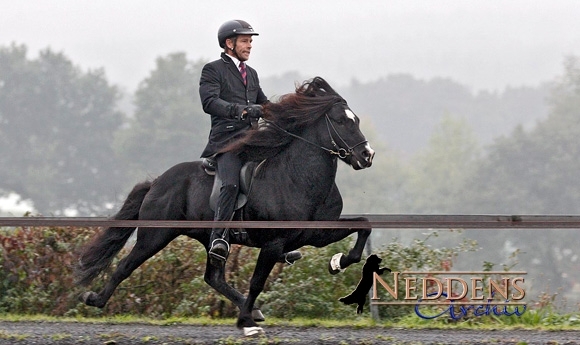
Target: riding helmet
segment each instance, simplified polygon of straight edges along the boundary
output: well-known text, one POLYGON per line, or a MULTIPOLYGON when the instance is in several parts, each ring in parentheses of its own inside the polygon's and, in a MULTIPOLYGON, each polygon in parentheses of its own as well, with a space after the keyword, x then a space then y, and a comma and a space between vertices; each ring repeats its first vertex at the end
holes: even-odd
POLYGON ((221 25, 218 31, 218 41, 221 48, 225 48, 225 43, 226 39, 230 38, 237 35, 260 35, 254 31, 251 25, 245 21, 241 20, 230 20, 221 25))

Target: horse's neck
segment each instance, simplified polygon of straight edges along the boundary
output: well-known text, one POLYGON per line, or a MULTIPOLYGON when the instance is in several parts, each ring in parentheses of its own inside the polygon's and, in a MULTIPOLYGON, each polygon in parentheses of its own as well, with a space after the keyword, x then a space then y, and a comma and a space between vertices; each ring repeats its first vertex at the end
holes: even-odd
POLYGON ((333 182, 335 178, 337 169, 337 159, 322 148, 326 146, 323 144, 317 144, 317 136, 305 134, 304 137, 308 142, 296 138, 281 155, 280 159, 286 162, 284 165, 290 167, 286 173, 299 176, 289 176, 292 178, 302 178, 308 183, 316 185, 333 182))

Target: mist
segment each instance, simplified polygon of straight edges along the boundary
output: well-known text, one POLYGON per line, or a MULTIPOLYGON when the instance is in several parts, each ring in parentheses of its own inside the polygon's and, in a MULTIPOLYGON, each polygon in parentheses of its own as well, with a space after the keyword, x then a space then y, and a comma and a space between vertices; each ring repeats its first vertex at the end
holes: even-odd
POLYGON ((0 44, 6 45, 14 42, 27 45, 32 53, 48 47, 61 51, 85 69, 104 68, 111 81, 132 92, 153 67, 156 57, 177 51, 185 51, 192 60, 208 60, 218 58, 220 51, 216 38, 218 26, 229 19, 243 19, 251 23, 260 36, 256 37, 249 64, 258 70, 261 77, 277 76, 293 70, 308 77, 321 76, 336 84, 346 85, 353 79, 365 82, 396 73, 408 73, 420 79, 439 77, 452 79, 474 90, 502 90, 508 86, 534 86, 551 79, 559 73, 564 56, 580 54, 580 5, 575 0, 490 2, 485 0, 465 1, 389 1, 375 0, 359 2, 340 0, 270 2, 265 0, 238 2, 220 0, 212 1, 102 1, 96 2, 65 0, 46 2, 0 0, 0 44))

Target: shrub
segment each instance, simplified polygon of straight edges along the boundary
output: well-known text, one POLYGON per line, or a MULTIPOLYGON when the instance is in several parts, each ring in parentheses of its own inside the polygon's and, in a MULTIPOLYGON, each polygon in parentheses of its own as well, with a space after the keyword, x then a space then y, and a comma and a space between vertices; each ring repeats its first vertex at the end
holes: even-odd
MULTIPOLYGON (((121 283, 103 310, 86 306, 78 301, 78 296, 86 290, 74 285, 73 268, 76 259, 75 252, 96 233, 97 228, 59 227, 23 227, 0 229, 0 312, 30 314, 98 316, 130 313, 149 317, 192 316, 237 317, 238 309, 205 283, 203 277, 206 265, 205 249, 197 242, 185 237, 177 238, 166 248, 139 267, 128 279, 121 283)), ((227 265, 227 281, 243 293, 247 292, 250 279, 257 255, 257 249, 233 246, 227 265)), ((93 291, 100 291, 110 276, 110 271, 97 278, 91 287, 93 291)), ((126 255, 131 248, 124 248, 111 267, 116 267, 118 260, 126 255)), ((275 277, 284 270, 284 265, 278 264, 271 277, 275 277)))
MULTIPOLYGON (((61 227, 22 227, 0 231, 0 312, 76 316, 97 316, 123 314, 162 318, 207 316, 216 317, 236 317, 238 309, 204 282, 203 276, 206 265, 206 254, 202 244, 185 237, 179 237, 165 249, 147 261, 119 286, 103 310, 84 305, 77 299, 86 289, 74 286, 72 268, 76 258, 74 253, 95 234, 97 228, 61 227)), ((310 318, 336 318, 351 317, 355 311, 354 306, 345 306, 337 299, 350 293, 358 282, 364 261, 349 268, 346 272, 333 276, 327 272, 328 261, 333 254, 340 252, 346 253, 353 246, 350 238, 323 248, 301 248, 304 257, 293 266, 277 264, 267 282, 264 290, 257 302, 266 315, 283 318, 305 317, 310 318)), ((383 259, 383 264, 393 270, 440 268, 442 264, 448 264, 462 251, 473 250, 473 243, 465 242, 453 248, 436 249, 427 244, 433 233, 422 240, 415 240, 409 247, 395 241, 376 252, 383 259)), ((227 265, 227 281, 242 293, 247 293, 258 252, 255 248, 233 246, 227 265)), ((390 317, 410 313, 409 309, 397 308, 380 308, 382 316, 390 317)), ((100 291, 112 272, 107 272, 101 277, 97 278, 91 287, 93 291, 100 291)), ((125 256, 130 248, 125 248, 112 264, 113 269, 117 264, 119 259, 125 256)))

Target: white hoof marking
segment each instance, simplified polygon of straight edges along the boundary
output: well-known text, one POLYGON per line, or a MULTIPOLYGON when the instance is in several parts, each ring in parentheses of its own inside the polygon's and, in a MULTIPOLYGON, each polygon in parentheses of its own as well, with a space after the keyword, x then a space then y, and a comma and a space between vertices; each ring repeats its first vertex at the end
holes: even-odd
POLYGON ((332 269, 336 271, 344 272, 345 270, 346 269, 342 269, 340 265, 340 259, 345 255, 342 253, 337 253, 331 258, 330 263, 332 269))
POLYGON ((81 299, 82 303, 87 304, 87 302, 92 293, 93 292, 86 292, 81 295, 81 299))
POLYGON ((245 327, 243 328, 244 334, 244 336, 249 337, 257 335, 261 335, 265 334, 264 330, 260 327, 245 327))

